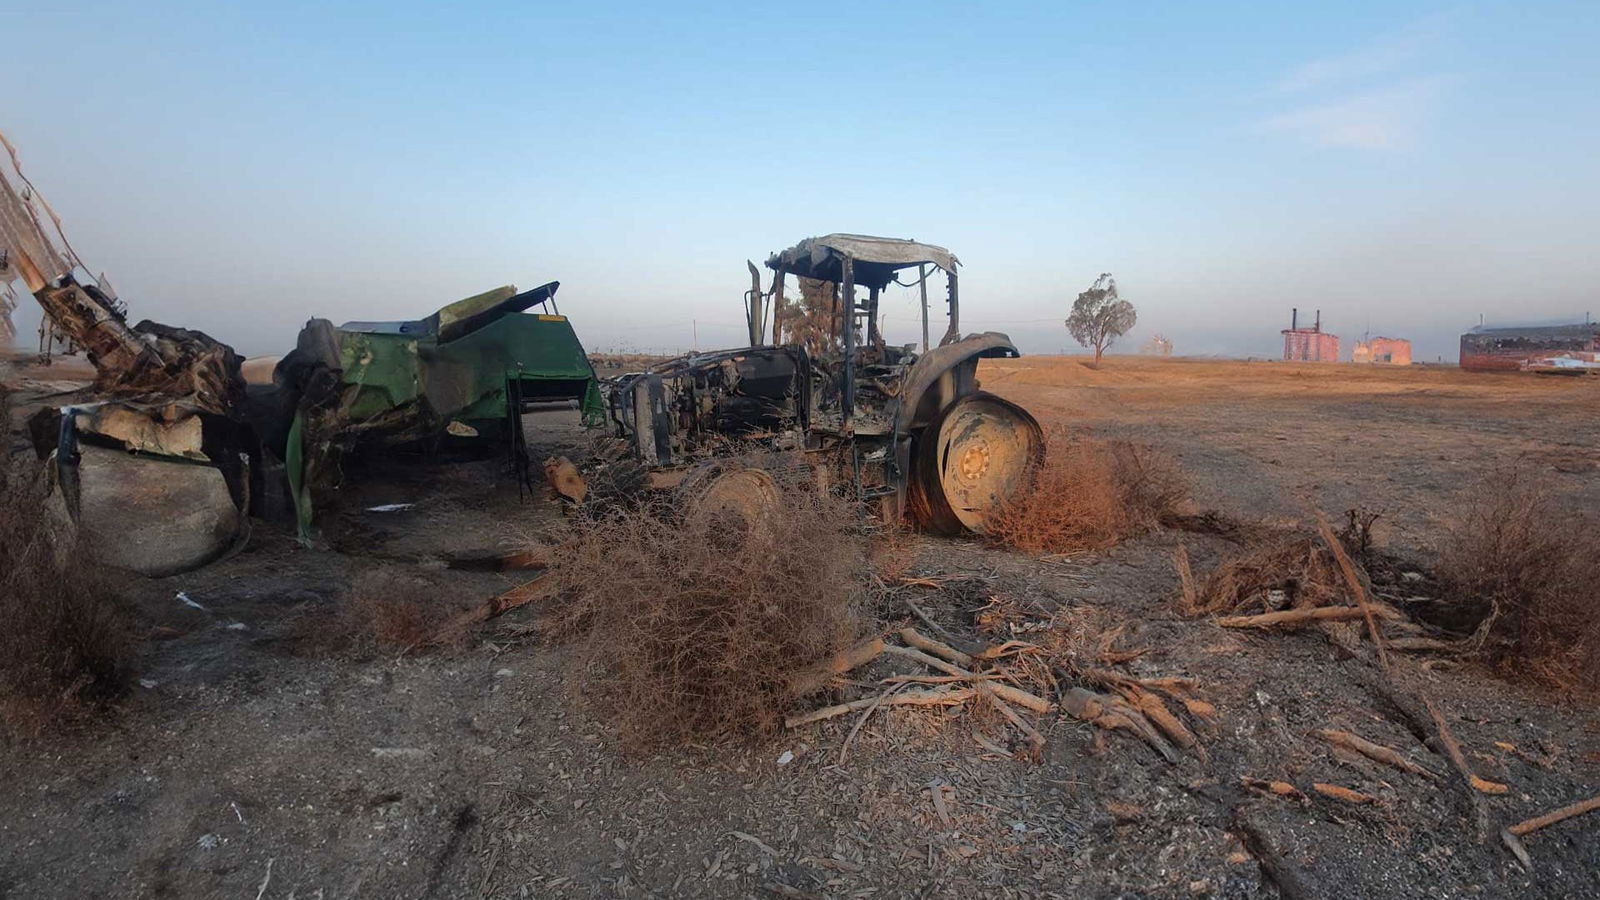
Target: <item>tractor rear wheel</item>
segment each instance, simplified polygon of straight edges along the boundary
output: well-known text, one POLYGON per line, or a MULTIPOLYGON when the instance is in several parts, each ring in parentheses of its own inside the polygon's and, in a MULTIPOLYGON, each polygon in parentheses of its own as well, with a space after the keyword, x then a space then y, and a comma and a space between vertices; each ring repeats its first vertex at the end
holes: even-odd
POLYGON ((920 434, 913 449, 909 487, 912 513, 924 529, 941 534, 958 534, 964 530, 983 534, 988 517, 995 508, 1026 488, 1035 466, 1042 458, 1044 443, 1042 431, 1034 418, 1022 408, 989 393, 978 392, 956 400, 935 417, 920 434))

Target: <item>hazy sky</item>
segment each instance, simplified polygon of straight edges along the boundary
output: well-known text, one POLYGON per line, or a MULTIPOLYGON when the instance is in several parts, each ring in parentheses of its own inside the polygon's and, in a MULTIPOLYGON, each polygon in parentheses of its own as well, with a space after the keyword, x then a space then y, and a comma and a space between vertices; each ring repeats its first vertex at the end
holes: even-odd
MULTIPOLYGON (((944 243, 962 257, 965 330, 1007 330, 1026 353, 1071 346, 1061 322, 1075 293, 1109 270, 1141 314, 1130 348, 1155 331, 1173 337, 1178 353, 1277 354, 1291 306, 1322 310, 1325 327, 1351 342, 1363 332, 1412 337, 1419 358, 1455 358, 1456 334, 1479 321, 1579 320, 1600 308, 1600 7, 1594 3, 1088 4, 670 4, 151 3, 25 3, 5 14, 0 122, 90 267, 105 271, 136 317, 201 328, 248 354, 284 352, 305 318, 409 318, 498 284, 562 281, 561 304, 590 348, 688 349, 695 321, 701 347, 740 345, 745 264, 808 235, 850 230, 944 243)), ((890 339, 912 339, 916 305, 905 295, 888 302, 890 339)))

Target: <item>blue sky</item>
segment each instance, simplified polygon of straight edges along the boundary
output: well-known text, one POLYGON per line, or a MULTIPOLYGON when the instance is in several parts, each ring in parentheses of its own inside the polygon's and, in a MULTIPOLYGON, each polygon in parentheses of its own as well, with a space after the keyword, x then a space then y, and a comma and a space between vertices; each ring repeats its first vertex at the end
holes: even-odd
MULTIPOLYGON (((105 271, 136 316, 201 328, 253 355, 287 350, 305 318, 408 318, 497 284, 562 280, 561 304, 591 348, 676 349, 740 344, 744 264, 811 234, 851 231, 917 238, 950 246, 963 260, 964 327, 1008 331, 1028 353, 1071 347, 1061 323, 1075 293, 1109 270, 1141 313, 1130 347, 1155 331, 1173 337, 1179 353, 1275 354, 1290 306, 1322 310, 1325 327, 1351 340, 1364 331, 1414 338, 1419 358, 1454 357, 1456 334, 1475 323, 1570 319, 1599 311, 1600 8, 1591 3, 1376 4, 678 4, 82 4, 30 5, 7 14, 0 122, 91 268, 105 271)), ((888 301, 889 337, 910 340, 916 313, 909 296, 888 301)))

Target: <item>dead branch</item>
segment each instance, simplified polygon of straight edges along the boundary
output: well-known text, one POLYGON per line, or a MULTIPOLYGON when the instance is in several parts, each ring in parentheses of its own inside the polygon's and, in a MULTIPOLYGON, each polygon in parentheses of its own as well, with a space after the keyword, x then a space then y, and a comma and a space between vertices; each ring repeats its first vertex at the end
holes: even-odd
POLYGON ((1363 618, 1367 613, 1361 608, 1354 606, 1325 606, 1293 609, 1253 615, 1221 617, 1215 621, 1219 626, 1231 628, 1269 628, 1281 626, 1297 627, 1311 623, 1333 621, 1349 621, 1363 618))
POLYGON ((1206 701, 1191 697, 1180 698, 1188 712, 1205 722, 1215 724, 1219 718, 1219 714, 1214 705, 1206 701))
POLYGON ((1600 809, 1600 794, 1510 826, 1505 830, 1514 835, 1520 837, 1570 818, 1600 809))
POLYGON ((1399 713, 1414 735, 1434 752, 1446 758, 1461 777, 1464 794, 1473 810, 1480 837, 1485 840, 1488 835, 1488 814, 1479 795, 1482 791, 1479 785, 1489 786, 1494 784, 1478 777, 1471 769, 1442 714, 1429 698, 1419 693, 1415 696, 1402 690, 1385 670, 1378 678, 1365 679, 1367 687, 1385 699, 1393 709, 1399 713))
POLYGON ((1517 823, 1502 830, 1500 836, 1503 843, 1518 859, 1526 869, 1531 871, 1533 867, 1532 860, 1520 837, 1572 817, 1600 809, 1600 795, 1563 807, 1540 816, 1517 823))
POLYGON ((975 646, 956 637, 932 619, 926 611, 909 598, 904 598, 904 602, 908 609, 936 635, 947 644, 971 655, 975 650, 975 646))
POLYGON ((1005 701, 995 698, 994 705, 1009 722, 1026 736, 1033 743, 1032 757, 1036 760, 1040 758, 1045 741, 1042 735, 1018 715, 1005 701))
POLYGON ((908 690, 885 698, 874 696, 827 707, 785 719, 785 726, 790 729, 867 708, 881 701, 881 705, 889 706, 908 705, 950 705, 964 702, 974 697, 977 691, 967 688, 948 688, 918 691, 908 690))
POLYGON ((1357 805, 1377 804, 1377 799, 1369 795, 1336 785, 1324 783, 1314 783, 1312 788, 1322 795, 1350 804, 1357 805))
POLYGON ((1305 795, 1288 782, 1255 778, 1248 776, 1241 776, 1241 783, 1247 788, 1276 796, 1303 802, 1307 800, 1305 795))
POLYGON ((964 677, 976 683, 978 688, 1001 699, 1024 707, 1041 714, 1048 713, 1053 706, 1050 702, 1031 693, 1009 685, 981 680, 977 674, 913 648, 886 645, 883 651, 910 659, 947 674, 964 677))
POLYGON ((1185 544, 1179 543, 1173 552, 1174 563, 1180 579, 1181 595, 1181 605, 1177 613, 1183 616, 1193 616, 1199 611, 1199 596, 1191 566, 1188 552, 1185 544))
POLYGON ((1256 818, 1255 804, 1242 804, 1234 808, 1231 819, 1232 831, 1238 835, 1245 849, 1258 863, 1264 876, 1278 888, 1280 896, 1286 900, 1304 900, 1325 896, 1326 892, 1313 887, 1313 882, 1285 851, 1272 840, 1272 835, 1256 818))
POLYGON ((1459 744, 1445 720, 1442 713, 1430 697, 1423 695, 1421 699, 1437 731, 1438 739, 1450 761, 1467 782, 1472 789, 1481 793, 1496 794, 1506 793, 1508 786, 1480 778, 1470 767, 1459 744))
POLYGON ((1333 554, 1352 594, 1363 614, 1376 650, 1380 667, 1388 672, 1389 663, 1383 639, 1365 589, 1342 543, 1333 532, 1321 510, 1317 508, 1316 513, 1319 533, 1333 554))
POLYGON ((555 548, 544 546, 538 546, 502 556, 496 561, 499 569, 503 571, 524 570, 535 570, 548 568, 555 548))
POLYGON ((797 693, 801 695, 812 693, 824 687, 834 677, 866 664, 876 658, 884 652, 885 646, 882 638, 872 638, 838 653, 824 664, 801 680, 797 686, 797 693))
POLYGON ((1403 771, 1433 780, 1439 778, 1436 773, 1419 765, 1392 748, 1369 741, 1349 732, 1332 729, 1319 729, 1314 734, 1331 744, 1354 751, 1373 760, 1403 771))
POLYGON ((1068 713, 1079 719, 1108 730, 1128 730, 1143 740, 1170 763, 1178 761, 1179 755, 1140 712, 1118 698, 1096 693, 1085 688, 1071 688, 1061 695, 1061 705, 1068 713))
POLYGON ((1134 689, 1128 699, 1141 713, 1173 743, 1185 749, 1192 749, 1198 747, 1198 741, 1193 733, 1171 712, 1157 695, 1148 691, 1134 689))
POLYGON ((549 567, 558 547, 542 545, 535 545, 523 550, 507 553, 455 555, 446 558, 447 568, 486 571, 503 571, 542 570, 549 567))
POLYGON ((982 647, 970 652, 974 660, 996 660, 1009 655, 1016 655, 1029 652, 1038 652, 1040 648, 1034 644, 1018 640, 1008 640, 1001 643, 982 647))
POLYGON ((446 622, 438 631, 442 638, 457 634, 473 626, 501 615, 510 610, 553 595, 558 588, 555 579, 540 578, 502 593, 446 622))
POLYGON ((908 627, 900 630, 899 635, 906 644, 921 650, 935 654, 957 665, 970 668, 973 663, 973 656, 938 641, 928 638, 913 628, 908 627))
POLYGON ((927 675, 912 674, 908 675, 896 675, 883 679, 884 683, 912 683, 935 684, 966 683, 978 681, 997 680, 1000 676, 988 673, 973 676, 927 675))
POLYGON ((1012 758, 1014 755, 1009 751, 997 745, 979 732, 973 731, 971 734, 972 739, 981 747, 990 752, 1006 758, 1012 758))
POLYGON ((845 762, 848 746, 874 712, 883 705, 884 701, 905 688, 906 684, 896 684, 877 696, 875 701, 864 711, 841 744, 839 754, 838 763, 842 765, 845 762))

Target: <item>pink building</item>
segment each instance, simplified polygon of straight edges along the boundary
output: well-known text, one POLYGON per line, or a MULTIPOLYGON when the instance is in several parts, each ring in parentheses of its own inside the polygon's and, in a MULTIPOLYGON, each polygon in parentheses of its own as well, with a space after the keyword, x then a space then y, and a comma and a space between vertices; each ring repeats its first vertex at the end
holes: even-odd
POLYGON ((1409 340, 1383 337, 1378 337, 1365 341, 1357 341, 1352 354, 1352 362, 1397 365, 1410 365, 1412 361, 1411 346, 1409 340))
POLYGON ((1335 335, 1320 331, 1320 310, 1317 311, 1315 323, 1312 328, 1298 328, 1298 312, 1297 308, 1292 311, 1291 328, 1282 331, 1284 338, 1284 361, 1337 362, 1339 355, 1339 338, 1335 335))

